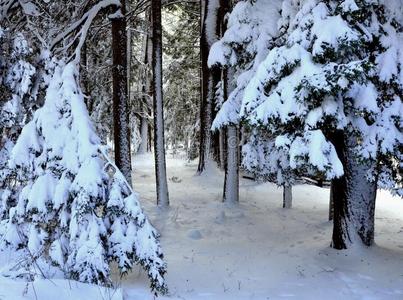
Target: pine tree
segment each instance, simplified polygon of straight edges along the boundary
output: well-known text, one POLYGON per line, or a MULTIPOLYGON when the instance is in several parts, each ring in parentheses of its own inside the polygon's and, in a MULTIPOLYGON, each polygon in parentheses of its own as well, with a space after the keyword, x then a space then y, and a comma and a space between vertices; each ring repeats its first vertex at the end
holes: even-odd
POLYGON ((108 156, 92 126, 84 102, 84 97, 79 85, 79 75, 77 61, 66 64, 62 61, 54 61, 54 72, 47 89, 44 106, 36 111, 32 120, 23 129, 12 151, 9 165, 23 187, 16 203, 10 208, 8 217, 2 220, 0 238, 3 247, 11 247, 26 259, 19 266, 23 274, 25 269, 31 270, 35 264, 56 266, 69 278, 85 282, 110 285, 110 262, 116 261, 122 275, 130 270, 135 263, 140 264, 148 273, 153 291, 167 292, 163 276, 166 268, 158 240, 158 235, 141 209, 136 195, 123 175, 108 156))
POLYGON ((15 202, 15 196, 19 187, 15 183, 15 175, 9 167, 8 164, 12 149, 21 129, 31 114, 37 103, 36 69, 31 63, 34 57, 33 50, 29 47, 28 42, 23 33, 19 32, 11 32, 10 30, 0 28, 0 112, 1 110, 0 119, 0 218, 7 216, 9 207, 15 202))
POLYGON ((215 88, 220 80, 220 69, 215 65, 208 65, 208 61, 209 53, 213 44, 217 39, 220 34, 220 29, 222 21, 226 12, 225 5, 219 0, 201 0, 201 30, 200 45, 201 67, 201 93, 200 116, 200 136, 199 155, 198 174, 200 174, 205 170, 209 160, 214 159, 217 161, 219 158, 219 135, 215 132, 211 133, 211 127, 216 111, 214 105, 215 88))
MULTIPOLYGON (((277 32, 277 28, 275 22, 278 18, 278 3, 274 2, 258 1, 239 1, 230 14, 228 21, 228 28, 226 29, 222 38, 212 46, 209 57, 209 66, 217 65, 224 69, 223 73, 224 83, 224 101, 212 125, 213 130, 222 129, 226 131, 226 150, 230 158, 226 163, 226 178, 224 186, 224 202, 238 202, 238 192, 239 170, 238 162, 239 158, 239 128, 241 125, 241 121, 239 117, 239 112, 244 90, 250 79, 256 71, 258 64, 266 55, 273 39, 277 32)), ((245 164, 248 165, 248 161, 251 157, 249 152, 245 159, 245 164)), ((262 175, 256 170, 255 175, 262 175)))
POLYGON ((374 216, 376 192, 377 188, 387 188, 397 193, 402 194, 399 165, 402 157, 401 108, 402 82, 401 25, 379 1, 326 1, 310 0, 300 4, 294 18, 283 19, 285 34, 279 38, 246 87, 239 115, 255 130, 255 137, 250 141, 248 151, 258 157, 262 152, 253 145, 262 142, 261 136, 267 136, 274 147, 266 152, 280 151, 279 161, 285 161, 285 165, 263 166, 264 172, 281 175, 286 183, 291 179, 283 176, 288 171, 310 176, 317 175, 334 180, 334 226, 332 246, 338 249, 347 248, 358 239, 368 246, 374 242, 374 216))

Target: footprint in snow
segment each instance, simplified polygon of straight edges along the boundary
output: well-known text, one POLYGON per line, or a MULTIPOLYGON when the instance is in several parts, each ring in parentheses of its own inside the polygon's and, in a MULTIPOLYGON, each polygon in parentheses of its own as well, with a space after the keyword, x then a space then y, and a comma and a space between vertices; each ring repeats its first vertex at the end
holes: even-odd
POLYGON ((188 232, 188 236, 189 238, 194 240, 198 240, 202 239, 203 236, 202 235, 200 231, 198 230, 192 230, 188 232))
POLYGON ((174 176, 169 179, 169 180, 175 183, 180 183, 183 181, 178 177, 174 176))

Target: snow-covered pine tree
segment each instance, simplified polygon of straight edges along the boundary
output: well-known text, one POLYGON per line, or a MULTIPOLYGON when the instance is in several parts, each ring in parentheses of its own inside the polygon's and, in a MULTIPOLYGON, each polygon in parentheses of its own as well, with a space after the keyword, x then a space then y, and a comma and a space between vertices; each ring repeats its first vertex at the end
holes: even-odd
POLYGON ((132 268, 135 263, 140 265, 147 271, 153 291, 166 292, 166 285, 163 277, 166 269, 158 239, 158 234, 150 223, 140 207, 137 196, 122 174, 108 157, 105 147, 101 145, 100 140, 94 131, 85 106, 83 94, 79 85, 78 63, 74 61, 66 64, 62 61, 54 61, 54 70, 47 89, 44 106, 35 112, 32 120, 23 129, 12 151, 10 162, 11 170, 16 173, 22 189, 14 206, 10 208, 8 216, 1 221, 0 234, 1 247, 11 247, 24 257, 23 263, 17 265, 22 274, 27 274, 23 269, 32 270, 36 265, 56 266, 63 272, 65 277, 81 281, 106 285, 110 284, 110 263, 115 261, 123 274, 132 268))
MULTIPOLYGON (((401 172, 402 150, 402 95, 403 77, 402 24, 392 17, 391 13, 380 1, 368 0, 323 1, 309 0, 301 3, 295 17, 288 20, 287 34, 278 40, 278 46, 273 48, 262 63, 245 90, 240 114, 257 133, 249 143, 249 151, 254 158, 266 154, 253 145, 262 142, 262 137, 269 136, 269 140, 274 140, 270 154, 275 149, 283 149, 287 154, 287 165, 299 174, 319 174, 329 179, 334 179, 334 226, 332 246, 338 249, 347 248, 357 240, 368 246, 374 241, 374 220, 375 200, 377 187, 389 189, 402 195, 401 172)), ((271 171, 268 166, 262 168, 268 173, 279 172, 283 168, 279 165, 271 171)))
MULTIPOLYGON (((278 12, 280 5, 280 1, 239 1, 235 6, 229 16, 227 28, 222 38, 213 45, 210 53, 208 62, 210 66, 218 65, 225 69, 224 73, 226 76, 226 92, 225 101, 219 111, 213 123, 212 129, 216 130, 228 127, 228 134, 232 135, 227 138, 228 147, 232 148, 232 154, 234 167, 238 167, 236 160, 239 155, 234 152, 238 146, 238 138, 234 128, 238 127, 241 121, 239 114, 241 103, 245 88, 255 73, 260 62, 264 59, 272 45, 274 37, 278 34, 277 29, 277 21, 280 17, 278 12)), ((250 161, 257 161, 255 157, 251 157, 252 152, 248 151, 244 157, 244 163, 250 167, 250 161)), ((255 175, 262 178, 265 175, 256 166, 253 170, 255 175)), ((229 186, 225 186, 224 199, 228 198, 225 194, 231 192, 228 188, 236 183, 232 182, 229 186)), ((245 130, 247 135, 254 135, 249 129, 245 130)), ((261 140, 257 143, 262 146, 267 144, 261 140)), ((258 160, 262 162, 267 160, 258 160)))
POLYGON ((14 196, 18 187, 14 183, 14 175, 8 167, 8 161, 15 142, 28 116, 32 113, 32 109, 36 104, 37 87, 33 88, 36 73, 36 69, 31 63, 33 50, 28 46, 28 42, 22 33, 19 32, 13 33, 9 30, 0 28, 0 134, 0 218, 7 215, 9 206, 15 201, 14 196))

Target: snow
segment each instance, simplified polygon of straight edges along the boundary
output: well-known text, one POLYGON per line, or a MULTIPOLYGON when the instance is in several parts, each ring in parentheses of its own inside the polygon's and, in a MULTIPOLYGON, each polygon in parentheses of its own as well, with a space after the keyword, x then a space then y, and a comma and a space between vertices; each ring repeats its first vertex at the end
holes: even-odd
MULTIPOLYGON (((142 196, 142 204, 154 225, 162 233, 161 240, 168 266, 167 281, 171 295, 157 299, 177 300, 181 299, 194 300, 205 299, 236 300, 251 299, 255 300, 292 298, 297 299, 402 299, 403 295, 403 200, 383 191, 378 192, 376 219, 376 245, 371 248, 354 248, 347 251, 340 251, 329 248, 333 224, 327 221, 329 190, 308 185, 293 185, 293 209, 282 210, 282 189, 270 183, 261 184, 243 178, 240 183, 240 207, 227 207, 221 203, 224 173, 212 167, 200 176, 196 176, 197 162, 188 162, 168 156, 167 162, 171 199, 170 211, 162 210, 156 207, 153 156, 149 154, 135 156, 134 186, 142 196)), ((65 300, 76 299, 150 300, 155 298, 149 291, 147 275, 137 267, 123 281, 116 273, 115 280, 117 288, 105 289, 97 286, 59 279, 37 280, 31 283, 0 277, 0 299, 44 300, 51 299, 65 300)), ((0 265, 7 261, 7 252, 1 252, 0 265)))
POLYGON ((236 84, 236 88, 230 88, 230 94, 218 112, 216 117, 212 124, 212 129, 215 130, 223 126, 230 124, 238 124, 240 119, 239 113, 245 88, 255 73, 260 62, 264 60, 269 50, 268 46, 277 32, 277 22, 280 16, 279 13, 280 1, 259 1, 255 2, 245 1, 239 1, 229 16, 228 23, 228 28, 223 37, 218 41, 212 45, 209 55, 208 62, 209 66, 216 64, 228 67, 233 67, 234 70, 229 69, 230 80, 229 85, 236 84), (235 77, 233 81, 231 77, 235 77))
MULTIPOLYGON (((332 224, 327 221, 329 189, 305 185, 293 186, 293 208, 289 210, 282 209, 282 189, 272 184, 260 184, 243 178, 240 183, 240 208, 229 208, 221 203, 224 173, 211 167, 202 176, 195 176, 197 166, 195 162, 188 163, 168 156, 167 162, 171 201, 171 210, 163 212, 156 207, 152 155, 135 156, 134 186, 141 193, 145 210, 162 235, 161 240, 168 266, 167 280, 171 296, 158 299, 185 299, 189 300, 210 299, 215 300, 262 299, 403 299, 403 216, 403 201, 383 191, 379 192, 377 202, 376 225, 376 246, 370 249, 357 248, 346 251, 338 251, 330 248, 332 224), (173 181, 174 176, 180 178, 181 182, 173 181)), ((147 291, 146 278, 142 273, 134 271, 122 283, 124 299, 137 300, 150 300, 154 297, 147 291)))
POLYGON ((22 172, 16 185, 22 192, 15 191, 16 202, 2 200, 2 204, 11 213, 2 218, 0 229, 0 249, 14 248, 15 252, 2 267, 0 274, 12 273, 13 278, 20 277, 32 280, 36 278, 55 278, 55 272, 62 273, 60 277, 76 279, 82 282, 104 284, 110 284, 110 262, 117 262, 120 272, 124 273, 131 269, 133 264, 139 264, 147 270, 152 288, 163 292, 165 288, 163 276, 165 269, 162 252, 157 238, 158 234, 143 213, 138 202, 138 196, 132 189, 121 173, 107 155, 105 146, 101 145, 89 118, 84 102, 84 97, 77 83, 78 67, 73 61, 66 65, 61 60, 55 70, 48 88, 44 105, 34 113, 33 119, 23 129, 13 149, 10 161, 11 171, 22 172), (32 271, 39 261, 46 272, 32 271), (22 251, 26 255, 21 262, 22 251), (119 230, 114 235, 113 229, 119 230))
POLYGON ((217 19, 218 10, 220 6, 220 1, 218 0, 208 0, 207 3, 207 12, 205 18, 205 24, 206 36, 208 44, 211 46, 217 39, 216 29, 217 19))
POLYGON ((15 281, 4 277, 0 277, 0 299, 9 300, 52 300, 56 299, 61 300, 89 300, 87 299, 101 300, 105 299, 112 300, 122 300, 122 291, 119 289, 106 289, 98 286, 85 284, 71 281, 56 279, 51 281, 47 280, 36 280, 35 282, 27 284, 24 282, 15 281))

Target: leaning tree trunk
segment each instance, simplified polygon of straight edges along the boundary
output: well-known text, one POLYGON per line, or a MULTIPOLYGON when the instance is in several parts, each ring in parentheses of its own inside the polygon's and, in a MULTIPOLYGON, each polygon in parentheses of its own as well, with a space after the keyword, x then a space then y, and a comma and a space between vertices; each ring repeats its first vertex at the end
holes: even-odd
POLYGON ((113 109, 114 149, 115 151, 115 162, 117 166, 131 185, 131 155, 129 121, 128 87, 127 78, 127 37, 125 11, 125 0, 121 0, 121 8, 112 17, 112 41, 113 63, 112 73, 113 89, 112 95, 113 109))
POLYGON ((169 200, 166 173, 165 147, 164 136, 163 96, 162 77, 162 34, 161 11, 161 0, 152 0, 151 3, 152 25, 153 30, 152 37, 152 64, 153 78, 152 82, 153 90, 154 127, 154 144, 155 166, 157 197, 157 202, 158 206, 163 207, 169 206, 169 200))
POLYGON ((367 172, 376 166, 376 162, 373 160, 360 161, 356 153, 357 138, 349 133, 338 132, 333 136, 332 141, 335 146, 338 155, 343 165, 345 175, 332 181, 334 209, 334 222, 332 242, 332 247, 336 249, 347 249, 353 244, 358 242, 370 247, 374 241, 374 229, 375 205, 377 186, 376 179, 372 182, 368 181, 367 176, 367 172))

